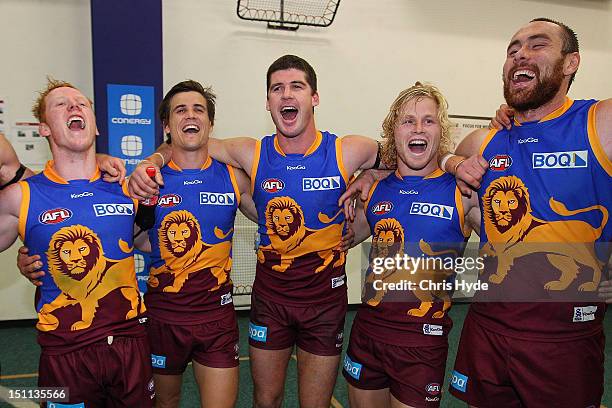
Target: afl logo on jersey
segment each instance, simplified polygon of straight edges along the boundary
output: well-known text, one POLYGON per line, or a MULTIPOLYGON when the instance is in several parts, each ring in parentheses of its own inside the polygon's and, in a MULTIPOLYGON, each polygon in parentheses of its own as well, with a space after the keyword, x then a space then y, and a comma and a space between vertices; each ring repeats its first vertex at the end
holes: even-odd
POLYGON ((279 192, 283 190, 285 186, 285 184, 281 179, 273 178, 268 178, 270 179, 265 179, 261 184, 261 188, 265 191, 269 193, 275 193, 279 192))
POLYGON ((393 208, 393 203, 389 201, 383 201, 375 204, 372 209, 372 213, 375 215, 383 215, 389 213, 393 208))
POLYGON ((511 156, 507 155, 503 154, 505 155, 497 155, 490 159, 489 162, 489 168, 494 171, 504 171, 509 168, 512 164, 512 160, 511 156))
POLYGON ((39 218, 39 222, 43 224, 57 224, 66 221, 72 217, 72 212, 68 209, 62 208, 54 209, 48 210, 40 214, 39 218))
POLYGON ((183 198, 179 195, 175 194, 167 194, 162 196, 161 196, 158 201, 158 205, 165 208, 169 207, 173 207, 181 203, 183 198))

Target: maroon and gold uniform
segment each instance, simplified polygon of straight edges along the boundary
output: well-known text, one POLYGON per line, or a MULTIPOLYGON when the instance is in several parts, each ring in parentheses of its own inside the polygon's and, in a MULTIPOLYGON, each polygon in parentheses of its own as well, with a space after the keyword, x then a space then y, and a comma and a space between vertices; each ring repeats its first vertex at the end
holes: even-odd
POLYGON ((444 377, 448 345, 447 336, 453 324, 447 312, 451 305, 452 286, 455 272, 449 264, 462 254, 469 230, 464 224, 464 211, 461 197, 453 176, 438 170, 425 177, 415 176, 402 177, 396 172, 373 186, 365 206, 366 216, 373 237, 369 268, 366 274, 362 302, 354 321, 347 353, 345 357, 343 374, 350 384, 359 389, 388 389, 395 398, 407 405, 429 407, 438 406, 444 377), (381 260, 406 256, 417 263, 409 263, 384 269, 381 260))
POLYGON ((192 359, 203 365, 220 368, 238 366, 238 328, 232 298, 232 283, 230 277, 232 263, 231 250, 235 215, 240 201, 240 195, 232 168, 209 157, 201 169, 181 169, 172 161, 161 170, 165 182, 155 209, 155 226, 148 231, 152 250, 147 292, 145 298, 149 314, 148 332, 151 343, 153 368, 156 373, 175 375, 181 374, 192 359))
POLYGON ((346 188, 347 178, 343 165, 340 139, 327 132, 317 132, 315 141, 305 154, 284 154, 274 135, 265 137, 257 145, 251 176, 253 195, 259 218, 259 235, 258 260, 254 285, 250 329, 250 344, 257 348, 278 349, 287 348, 296 343, 304 350, 319 355, 337 355, 341 352, 343 326, 347 300, 344 268, 345 254, 334 249, 340 242, 344 225, 344 215, 336 203, 346 188), (321 304, 334 305, 325 309, 325 313, 316 311, 321 304), (321 341, 312 342, 311 336, 318 337, 321 341), (283 312, 269 308, 284 308, 283 312))
POLYGON ((153 393, 150 364, 146 357, 148 350, 143 323, 145 309, 137 287, 132 250, 134 216, 137 205, 118 184, 101 181, 99 170, 90 180, 64 180, 53 170, 53 162, 49 162, 43 172, 20 183, 23 197, 19 219, 19 234, 31 253, 40 255, 45 273, 36 296, 38 340, 42 348, 38 385, 48 387, 69 386, 70 402, 102 407, 105 398, 113 398, 128 406, 151 406, 153 393), (104 367, 92 362, 103 348, 112 356, 104 367), (104 389, 103 383, 114 384, 111 388, 104 389), (91 356, 91 360, 83 360, 82 356, 91 356), (84 364, 90 368, 83 370, 84 364))

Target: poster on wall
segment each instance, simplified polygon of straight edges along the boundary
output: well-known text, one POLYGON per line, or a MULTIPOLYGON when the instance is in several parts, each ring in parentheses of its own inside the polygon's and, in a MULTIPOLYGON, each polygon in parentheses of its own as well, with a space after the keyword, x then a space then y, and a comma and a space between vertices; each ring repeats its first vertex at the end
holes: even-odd
POLYGON ((6 110, 6 103, 4 98, 0 96, 0 133, 2 133, 7 136, 10 136, 8 135, 7 126, 8 124, 6 110))
POLYGON ((155 117, 154 86, 107 84, 108 112, 108 132, 109 154, 124 160, 129 175, 140 161, 155 151, 155 117))
POLYGON ((11 142, 21 162, 26 166, 34 170, 42 170, 46 162, 51 159, 51 155, 47 140, 39 134, 38 123, 22 122, 16 122, 12 128, 11 142))
POLYGON ((454 148, 471 132, 478 129, 487 128, 491 120, 492 119, 489 117, 469 116, 459 115, 448 115, 453 125, 451 128, 451 138, 453 142, 454 148))

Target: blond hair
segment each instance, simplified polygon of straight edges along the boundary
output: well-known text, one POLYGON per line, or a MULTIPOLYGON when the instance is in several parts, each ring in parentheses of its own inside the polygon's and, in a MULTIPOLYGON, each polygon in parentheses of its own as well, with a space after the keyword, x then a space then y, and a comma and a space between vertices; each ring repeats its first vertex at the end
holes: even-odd
POLYGON ((390 107, 389 112, 383 122, 381 135, 383 139, 382 154, 382 162, 389 168, 394 168, 397 163, 397 153, 394 135, 395 128, 402 109, 405 103, 415 98, 419 98, 428 97, 434 100, 438 108, 438 120, 440 124, 441 130, 440 142, 438 150, 440 157, 449 152, 452 148, 452 142, 450 132, 452 125, 448 117, 448 103, 438 88, 433 85, 426 83, 416 82, 414 86, 401 91, 390 107))

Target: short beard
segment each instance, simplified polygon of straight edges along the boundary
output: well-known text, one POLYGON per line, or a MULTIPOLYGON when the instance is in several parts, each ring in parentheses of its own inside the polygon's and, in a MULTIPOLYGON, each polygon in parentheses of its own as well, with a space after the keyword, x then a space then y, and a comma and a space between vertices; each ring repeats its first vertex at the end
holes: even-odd
POLYGON ((507 103, 518 112, 524 112, 538 108, 552 100, 559 90, 562 84, 564 78, 563 69, 564 58, 562 56, 558 61, 553 68, 551 75, 543 78, 537 78, 537 83, 534 89, 530 91, 524 90, 520 90, 514 93, 510 92, 510 79, 504 77, 504 97, 507 103))

